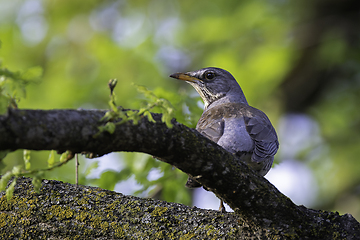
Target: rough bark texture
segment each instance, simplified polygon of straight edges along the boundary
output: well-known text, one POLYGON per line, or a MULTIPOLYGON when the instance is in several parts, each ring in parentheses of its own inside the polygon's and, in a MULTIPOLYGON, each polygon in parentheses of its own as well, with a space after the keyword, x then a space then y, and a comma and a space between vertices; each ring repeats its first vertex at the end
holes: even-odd
MULTIPOLYGON (((233 213, 221 213, 221 212, 188 207, 184 205, 149 199, 143 199, 97 188, 84 186, 78 186, 56 181, 44 180, 40 195, 33 191, 31 179, 23 178, 19 180, 13 198, 7 203, 4 191, 0 195, 0 239, 13 239, 17 238, 26 239, 136 239, 178 239, 182 237, 186 239, 196 238, 201 239, 210 239, 227 238, 246 239, 253 236, 253 232, 248 228, 246 222, 233 213)), ((260 229, 256 234, 265 238, 270 234, 260 229)))
MULTIPOLYGON (((149 122, 146 118, 142 118, 137 125, 128 122, 117 126, 114 134, 102 133, 96 138, 92 137, 99 131, 97 127, 103 124, 99 121, 105 112, 93 110, 52 110, 48 111, 34 110, 10 110, 6 116, 0 116, 0 150, 12 150, 21 149, 44 150, 54 149, 60 151, 70 150, 75 153, 85 151, 100 154, 104 154, 115 151, 133 151, 147 153, 157 157, 163 161, 173 165, 195 178, 204 186, 226 202, 235 211, 236 215, 216 213, 212 211, 203 211, 205 219, 208 213, 238 219, 232 224, 238 223, 237 238, 243 233, 247 236, 250 232, 259 234, 258 238, 264 236, 309 239, 358 239, 360 235, 360 225, 349 213, 342 216, 336 213, 312 210, 294 204, 265 179, 258 175, 241 163, 232 155, 213 142, 203 137, 197 132, 173 120, 174 127, 170 129, 160 121, 161 115, 153 114, 156 123, 149 122), (246 222, 246 231, 242 228, 246 222)), ((41 194, 37 196, 30 191, 25 191, 25 195, 29 195, 30 206, 33 201, 40 201, 41 197, 51 193, 59 195, 60 209, 73 209, 72 204, 68 198, 71 194, 67 192, 64 196, 55 189, 44 187, 41 194)), ((98 190, 103 193, 100 198, 96 193, 91 197, 99 199, 97 201, 111 204, 114 200, 101 200, 102 196, 116 199, 121 198, 121 194, 98 190)), ((197 221, 190 218, 176 224, 181 229, 185 223, 190 225, 184 234, 193 233, 193 238, 197 236, 197 228, 193 228, 190 222, 197 221)), ((153 226, 157 232, 164 230, 164 236, 171 236, 172 232, 159 220, 158 224, 153 226)), ((10 205, 2 197, 1 207, 3 214, 8 214, 10 205)), ((104 211, 99 216, 99 221, 104 224, 110 223, 107 219, 108 213, 104 211)), ((174 215, 178 208, 179 204, 169 204, 169 216, 174 215)), ((90 193, 88 200, 83 202, 89 208, 98 205, 94 200, 90 200, 90 193)), ((37 208, 44 208, 43 212, 54 205, 41 203, 37 208)), ((42 226, 51 232, 54 226, 46 224, 45 219, 42 226)), ((71 188, 70 185, 59 184, 60 188, 71 188)), ((146 214, 146 210, 139 210, 136 215, 146 214)), ((16 215, 21 214, 18 210, 22 207, 16 207, 16 215)), ((135 225, 147 224, 139 220, 135 225)), ((84 209, 77 214, 88 212, 84 209)), ((86 191, 84 187, 80 187, 81 191, 86 191)), ((139 230, 143 232, 142 227, 138 226, 139 230)), ((155 202, 153 200, 140 200, 145 201, 155 202)), ((51 181, 46 184, 54 185, 51 181)), ((178 210, 188 212, 192 210, 178 210)), ((219 235, 216 237, 223 237, 226 235, 219 235)))

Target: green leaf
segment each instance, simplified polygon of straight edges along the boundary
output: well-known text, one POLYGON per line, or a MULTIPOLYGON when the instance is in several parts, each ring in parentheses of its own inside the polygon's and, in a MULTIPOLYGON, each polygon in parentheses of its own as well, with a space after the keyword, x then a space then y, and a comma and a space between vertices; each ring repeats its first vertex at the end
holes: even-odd
POLYGON ((12 198, 14 190, 15 184, 16 186, 17 177, 15 177, 12 182, 6 190, 6 196, 8 201, 12 198))
POLYGON ((13 175, 11 171, 9 171, 5 173, 0 180, 0 191, 4 191, 6 188, 7 184, 13 175))
POLYGON ((16 176, 20 175, 21 173, 22 166, 20 165, 16 165, 18 166, 14 166, 12 170, 12 174, 16 176))
POLYGON ((34 191, 39 194, 40 193, 40 189, 42 185, 42 181, 43 175, 44 173, 41 171, 39 171, 38 174, 36 174, 33 178, 32 183, 34 187, 34 191))
POLYGON ((139 112, 134 111, 130 111, 126 114, 128 114, 128 120, 132 120, 134 125, 137 125, 139 120, 140 120, 141 116, 137 113, 139 112))
POLYGON ((116 126, 113 122, 108 122, 104 125, 106 126, 103 126, 103 130, 109 132, 111 134, 113 134, 115 132, 116 126))
POLYGON ((168 128, 172 128, 173 126, 171 122, 171 118, 172 119, 169 115, 164 113, 162 116, 162 120, 166 125, 168 128))
POLYGON ((31 167, 31 163, 30 162, 31 154, 30 156, 31 151, 29 150, 24 150, 23 153, 23 157, 26 171, 27 169, 28 171, 31 167))
POLYGON ((55 151, 53 150, 51 150, 49 156, 48 161, 47 159, 48 164, 48 168, 49 166, 50 168, 54 166, 55 164, 55 151))
POLYGON ((111 120, 115 118, 114 112, 113 111, 110 111, 106 112, 104 116, 100 119, 100 121, 109 120, 111 120))
POLYGON ((146 111, 142 114, 147 117, 149 121, 154 123, 157 121, 154 120, 152 115, 151 112, 147 111, 146 111))
POLYGON ((72 153, 69 151, 67 151, 63 153, 60 157, 60 162, 62 163, 67 161, 69 157, 72 153))
POLYGON ((30 68, 25 71, 21 74, 21 78, 24 80, 29 81, 35 81, 39 80, 43 73, 43 69, 39 66, 35 66, 35 67, 30 68))
POLYGON ((12 152, 9 150, 2 150, 4 151, 0 151, 0 160, 4 159, 9 152, 12 152))
POLYGON ((0 115, 5 114, 7 112, 8 106, 8 97, 5 97, 5 96, 1 94, 1 91, 0 93, 0 115))
POLYGON ((112 97, 110 101, 107 103, 109 104, 111 109, 114 113, 118 113, 119 111, 116 105, 115 104, 115 99, 114 98, 116 97, 112 97))

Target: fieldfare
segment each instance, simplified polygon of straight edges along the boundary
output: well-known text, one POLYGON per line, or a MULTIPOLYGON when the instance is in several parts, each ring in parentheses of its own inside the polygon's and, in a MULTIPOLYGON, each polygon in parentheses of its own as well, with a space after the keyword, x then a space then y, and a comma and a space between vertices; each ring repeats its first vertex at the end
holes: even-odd
MULTIPOLYGON (((249 106, 241 88, 233 76, 225 70, 218 68, 210 67, 201 69, 196 71, 184 73, 177 73, 170 75, 170 77, 185 81, 192 85, 201 97, 205 105, 203 113, 196 126, 196 130, 228 151, 239 156, 241 160, 258 173, 263 176, 267 174, 271 167, 276 153, 279 147, 279 144, 276 132, 266 114, 256 108, 249 106)), ((190 188, 201 187, 201 184, 189 176, 186 186, 190 188)), ((225 211, 224 207, 221 200, 220 210, 225 211)))

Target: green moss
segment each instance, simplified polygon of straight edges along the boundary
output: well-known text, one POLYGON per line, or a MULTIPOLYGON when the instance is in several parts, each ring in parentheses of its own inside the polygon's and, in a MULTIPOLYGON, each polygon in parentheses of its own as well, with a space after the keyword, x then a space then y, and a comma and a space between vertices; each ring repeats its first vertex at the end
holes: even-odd
POLYGON ((158 231, 160 232, 156 232, 154 236, 156 240, 157 239, 164 239, 166 237, 166 233, 165 235, 164 231, 158 231))
POLYGON ((196 236, 196 234, 194 233, 188 233, 186 234, 182 236, 181 235, 179 239, 182 240, 189 240, 196 236))
POLYGON ((125 236, 125 232, 119 223, 115 222, 111 222, 110 224, 110 228, 113 230, 115 237, 122 238, 126 237, 125 236))
POLYGON ((108 205, 108 209, 110 210, 114 210, 118 209, 119 204, 121 207, 125 207, 121 205, 121 201, 120 200, 116 200, 114 201, 108 205))
POLYGON ((86 213, 88 212, 80 211, 79 214, 78 213, 75 217, 75 219, 81 222, 83 222, 88 218, 90 217, 90 214, 86 213))
POLYGON ((207 225, 209 226, 206 226, 207 231, 207 235, 210 236, 212 236, 218 233, 218 229, 217 231, 212 225, 207 225))
POLYGON ((8 222, 8 217, 7 215, 9 214, 2 212, 0 212, 0 229, 6 226, 8 222))
POLYGON ((100 228, 102 221, 101 217, 99 216, 95 216, 91 218, 91 226, 95 228, 100 228))
POLYGON ((151 212, 151 216, 156 217, 156 216, 160 216, 165 213, 168 209, 167 207, 155 207, 155 209, 151 212))
POLYGON ((68 207, 67 206, 65 207, 57 205, 54 205, 50 207, 50 214, 51 212, 53 217, 54 216, 58 218, 60 220, 72 218, 74 214, 73 210, 72 210, 68 207))
POLYGON ((126 235, 124 231, 120 226, 119 228, 115 229, 114 232, 115 237, 122 238, 124 238, 126 235))

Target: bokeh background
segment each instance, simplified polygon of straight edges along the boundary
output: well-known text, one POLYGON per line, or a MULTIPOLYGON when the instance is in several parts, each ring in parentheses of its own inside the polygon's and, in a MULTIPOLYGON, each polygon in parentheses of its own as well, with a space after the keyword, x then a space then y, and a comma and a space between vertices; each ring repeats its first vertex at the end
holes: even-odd
MULTIPOLYGON (((262 0, 200 1, 136 0, 107 1, 91 0, 84 1, 44 0, 0 0, 0 68, 29 73, 35 75, 42 72, 41 77, 26 86, 26 91, 10 92, 20 99, 18 103, 19 108, 42 109, 104 109, 108 108, 109 94, 107 83, 110 78, 117 78, 119 82, 115 90, 118 105, 128 108, 139 108, 148 100, 137 91, 133 84, 144 85, 158 96, 170 100, 176 111, 176 119, 190 127, 194 127, 202 111, 202 102, 191 86, 167 77, 174 72, 189 71, 211 66, 224 68, 233 74, 238 81, 251 105, 266 112, 277 130, 280 140, 280 148, 273 167, 266 178, 296 203, 313 208, 350 213, 360 221, 360 3, 355 0, 262 0)), ((150 197, 206 208, 218 208, 218 201, 211 193, 201 189, 193 191, 185 188, 186 174, 147 155, 136 153, 113 153, 97 159, 80 158, 80 184, 97 186, 128 194, 150 197)), ((75 167, 72 163, 44 174, 45 178, 74 183, 75 167)), ((22 150, 7 154, 1 165, 2 174, 16 165, 23 164, 22 150)), ((31 153, 32 168, 46 168, 49 151, 36 152, 31 153)))

